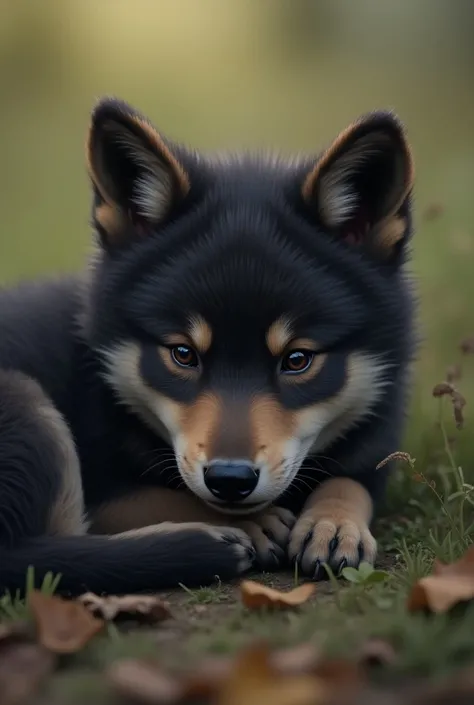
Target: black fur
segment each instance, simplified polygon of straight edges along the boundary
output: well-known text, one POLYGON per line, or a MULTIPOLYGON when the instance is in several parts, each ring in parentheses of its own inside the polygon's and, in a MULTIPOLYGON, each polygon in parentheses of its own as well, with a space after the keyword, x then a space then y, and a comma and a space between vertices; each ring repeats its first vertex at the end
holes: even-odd
MULTIPOLYGON (((410 288, 403 271, 411 230, 410 196, 405 197, 397 213, 407 222, 404 237, 381 259, 367 240, 354 247, 345 241, 344 233, 327 227, 302 196, 302 182, 317 161, 317 155, 291 164, 248 155, 210 163, 181 147, 166 143, 189 177, 190 189, 180 197, 176 185, 160 223, 154 223, 130 207, 122 238, 113 239, 98 219, 94 221, 101 245, 87 274, 60 280, 23 284, 0 292, 0 588, 21 589, 28 564, 34 566, 38 583, 47 571, 62 573, 61 588, 74 593, 83 589, 111 592, 167 587, 181 583, 196 585, 237 574, 237 560, 250 548, 190 528, 176 533, 116 539, 90 536, 48 536, 49 516, 61 488, 60 446, 65 437, 38 412, 38 399, 58 410, 66 421, 80 461, 85 508, 89 516, 104 503, 145 485, 183 486, 175 465, 160 466, 156 458, 170 456, 170 444, 120 400, 107 381, 102 353, 122 341, 135 341, 141 348, 140 374, 148 386, 178 403, 191 403, 203 389, 217 390, 224 399, 248 398, 253 394, 273 394, 285 409, 299 409, 335 395, 345 385, 347 358, 354 350, 374 355, 386 365, 384 389, 371 413, 314 458, 313 472, 302 471, 277 502, 298 514, 309 492, 328 476, 352 476, 364 485, 375 499, 383 492, 389 469, 373 470, 378 461, 399 448, 406 400, 407 366, 413 354, 413 308, 410 288), (267 328, 283 313, 295 319, 301 337, 316 339, 327 356, 321 372, 306 384, 282 386, 264 341, 267 328), (159 357, 158 342, 186 328, 190 312, 202 315, 216 333, 202 376, 187 380, 172 376, 159 357)), ((122 169, 116 199, 130 199, 132 174, 113 159, 106 144, 107 169, 122 169)), ((135 114, 120 101, 107 101, 94 111, 95 125, 110 116, 135 114)), ((382 113, 371 116, 374 126, 399 125, 393 116, 382 113)), ((105 199, 95 186, 93 217, 105 199)))

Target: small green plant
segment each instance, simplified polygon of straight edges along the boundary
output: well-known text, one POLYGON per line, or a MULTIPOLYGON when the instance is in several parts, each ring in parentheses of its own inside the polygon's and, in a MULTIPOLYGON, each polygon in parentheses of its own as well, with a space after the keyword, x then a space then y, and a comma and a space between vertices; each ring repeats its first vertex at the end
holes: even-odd
MULTIPOLYGON (((24 597, 22 598, 19 590, 13 595, 9 592, 5 593, 0 599, 0 616, 15 620, 29 617, 28 599, 35 587, 34 567, 29 565, 26 575, 24 597)), ((44 594, 49 595, 53 595, 56 591, 61 578, 61 574, 55 575, 49 571, 44 577, 39 590, 44 594)))
POLYGON ((342 576, 349 582, 360 585, 365 585, 383 582, 388 577, 388 573, 383 570, 376 569, 370 564, 363 561, 357 569, 352 567, 347 567, 342 570, 342 576))

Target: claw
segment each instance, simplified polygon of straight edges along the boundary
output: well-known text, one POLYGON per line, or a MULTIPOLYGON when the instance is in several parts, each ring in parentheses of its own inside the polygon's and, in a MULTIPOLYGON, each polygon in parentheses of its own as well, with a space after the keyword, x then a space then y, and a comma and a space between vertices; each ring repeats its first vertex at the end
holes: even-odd
POLYGON ((252 546, 250 546, 246 548, 248 558, 252 561, 252 564, 255 561, 256 557, 256 551, 254 547, 252 546))
POLYGON ((315 563, 314 567, 313 576, 313 580, 315 580, 315 581, 319 579, 320 563, 320 562, 318 559, 315 563))
POLYGON ((278 549, 273 549, 273 548, 269 550, 269 552, 272 557, 275 564, 275 566, 279 567, 281 563, 283 556, 283 551, 278 551, 278 549))
POLYGON ((311 529, 306 535, 302 543, 302 546, 300 550, 295 559, 298 564, 301 564, 302 559, 306 548, 308 544, 311 540, 313 536, 313 532, 311 529))
POLYGON ((337 569, 337 576, 340 576, 344 568, 347 567, 347 559, 345 558, 343 558, 340 562, 337 569))
POLYGON ((315 564, 315 569, 313 575, 313 580, 318 581, 327 581, 329 578, 328 574, 324 566, 325 565, 322 565, 320 560, 318 559, 315 564))

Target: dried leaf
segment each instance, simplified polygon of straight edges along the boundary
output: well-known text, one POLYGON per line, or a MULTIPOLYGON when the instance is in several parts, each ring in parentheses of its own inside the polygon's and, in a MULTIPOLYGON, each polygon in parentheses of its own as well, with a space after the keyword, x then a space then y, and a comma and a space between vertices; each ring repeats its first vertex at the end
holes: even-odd
POLYGON ((29 603, 37 629, 39 642, 47 649, 57 654, 74 653, 82 649, 104 626, 104 621, 94 617, 85 606, 78 602, 74 602, 57 597, 44 594, 34 589, 29 598, 29 603))
POLYGON ((280 673, 285 674, 290 673, 294 674, 298 673, 313 672, 317 666, 319 659, 319 652, 315 646, 311 643, 303 643, 296 646, 283 649, 274 650, 270 655, 270 660, 272 667, 280 673))
POLYGON ((441 397, 446 395, 450 397, 453 407, 454 418, 458 429, 462 429, 464 423, 463 410, 467 402, 463 395, 450 383, 446 382, 443 382, 436 385, 433 389, 433 396, 437 397, 441 397))
POLYGON ((461 341, 460 348, 462 353, 465 354, 473 354, 474 352, 474 336, 471 336, 461 341))
POLYGON ((281 591, 264 585, 256 581, 250 580, 243 580, 240 585, 242 602, 247 607, 253 609, 258 609, 262 607, 285 608, 290 608, 302 605, 312 596, 315 591, 316 587, 314 583, 305 583, 287 592, 281 591))
POLYGON ((272 667, 268 647, 257 645, 246 650, 237 657, 229 678, 225 679, 218 690, 214 701, 219 705, 315 705, 327 702, 329 692, 325 683, 315 676, 310 674, 282 675, 272 667))
POLYGON ((205 658, 192 671, 177 678, 165 672, 158 663, 129 659, 114 663, 108 670, 107 676, 112 688, 118 695, 144 705, 175 705, 192 702, 212 702, 218 705, 266 705, 299 705, 327 703, 330 695, 342 695, 346 692, 361 689, 368 681, 360 663, 341 660, 331 660, 319 661, 317 648, 308 642, 294 647, 270 651, 266 644, 257 644, 244 650, 236 657, 226 656, 205 658))
POLYGON ((466 551, 461 559, 451 564, 444 564, 438 561, 434 565, 432 574, 417 581, 409 594, 407 607, 409 611, 427 610, 436 613, 446 612, 459 603, 474 599, 474 545, 466 551))
POLYGON ((454 413, 455 422, 458 429, 462 429, 464 424, 463 408, 467 403, 464 397, 460 393, 456 391, 452 396, 453 409, 454 413))
MULTIPOLYGON (((214 694, 218 685, 231 674, 234 662, 233 658, 229 656, 209 657, 203 660, 194 671, 189 674, 185 683, 185 696, 190 697, 209 697, 214 694)), ((269 661, 272 668, 281 675, 308 673, 314 672, 318 664, 319 652, 312 643, 304 643, 293 647, 273 650, 269 654, 269 661)))
POLYGON ((102 597, 90 592, 80 595, 78 599, 93 615, 108 621, 123 619, 132 619, 151 624, 155 624, 171 617, 171 612, 168 604, 156 596, 136 595, 117 596, 113 595, 102 597))
POLYGON ((434 220, 438 218, 443 214, 444 210, 444 206, 440 203, 435 202, 427 206, 422 216, 424 220, 429 221, 434 220))
POLYGON ((318 663, 312 671, 313 675, 317 676, 326 686, 331 693, 341 695, 349 690, 352 691, 363 687, 367 682, 366 674, 361 663, 344 659, 324 659, 318 663))
MULTIPOLYGON (((183 681, 183 688, 182 699, 201 699, 212 698, 224 680, 230 677, 234 666, 234 659, 230 656, 206 657, 183 681)), ((304 643, 293 647, 274 650, 269 653, 269 662, 273 670, 281 675, 290 675, 314 673, 318 662, 319 652, 312 643, 304 643)))
POLYGON ((107 672, 107 678, 113 689, 118 695, 131 699, 135 702, 152 705, 178 703, 183 697, 183 687, 178 680, 167 674, 155 664, 133 659, 125 659, 116 662, 110 666, 107 672))
POLYGON ((442 382, 437 384, 436 384, 432 391, 433 396, 438 398, 447 395, 451 395, 454 390, 453 384, 446 382, 442 382))
POLYGON ((6 636, 6 629, 2 628, 3 637, 0 643, 0 702, 4 705, 18 705, 24 702, 37 692, 44 681, 53 671, 55 664, 55 656, 39 645, 27 641, 24 633, 12 631, 6 636))

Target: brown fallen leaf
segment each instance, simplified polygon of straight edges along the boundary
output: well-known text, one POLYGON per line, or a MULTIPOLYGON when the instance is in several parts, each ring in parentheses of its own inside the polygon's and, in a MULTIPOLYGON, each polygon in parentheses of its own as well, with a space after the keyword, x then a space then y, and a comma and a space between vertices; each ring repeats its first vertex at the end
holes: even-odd
POLYGON ((50 596, 35 590, 29 596, 29 605, 33 615, 37 630, 37 637, 40 643, 48 650, 59 654, 74 653, 82 649, 104 626, 105 622, 93 616, 85 606, 78 602, 66 600, 56 596, 50 596))
POLYGON ((307 642, 291 647, 274 650, 270 654, 270 660, 272 667, 280 673, 285 674, 292 674, 313 672, 319 662, 320 654, 314 644, 307 642))
POLYGON ((118 596, 112 595, 102 597, 90 592, 80 595, 78 601, 83 605, 95 616, 108 621, 123 619, 132 619, 147 623, 154 624, 169 618, 172 616, 169 606, 157 596, 137 595, 132 595, 118 596))
POLYGON ((183 686, 179 680, 169 675, 155 664, 135 659, 124 659, 112 664, 107 671, 107 678, 112 688, 118 695, 146 705, 168 704, 177 703, 182 700, 184 692, 183 686))
POLYGON ((365 670, 360 663, 334 659, 319 660, 317 648, 310 643, 304 643, 290 648, 271 650, 266 643, 258 643, 243 650, 236 657, 228 656, 206 657, 190 671, 179 676, 168 674, 157 662, 128 659, 116 662, 108 669, 107 678, 113 690, 117 695, 143 705, 181 705, 192 702, 211 702, 217 705, 243 705, 257 703, 276 705, 298 705, 328 703, 330 696, 341 697, 348 692, 359 693, 368 683, 365 670))
POLYGON ((459 560, 451 564, 444 564, 439 561, 435 562, 432 574, 422 578, 415 583, 408 597, 407 606, 409 611, 427 610, 436 613, 446 612, 459 603, 474 599, 474 546, 471 546, 459 560))
POLYGON ((347 690, 362 687, 367 681, 366 674, 360 662, 343 659, 322 659, 311 672, 316 676, 333 692, 342 693, 347 690))
MULTIPOLYGON (((219 656, 214 657, 208 657, 201 661, 193 671, 187 675, 183 687, 183 698, 195 699, 199 698, 203 699, 213 697, 220 684, 231 675, 234 665, 234 658, 230 656, 219 656)), ((268 656, 270 665, 273 670, 280 675, 293 675, 305 673, 313 673, 318 663, 319 653, 315 646, 310 643, 304 643, 294 647, 272 650, 268 656)))
POLYGON ((327 685, 313 674, 297 674, 291 675, 278 673, 271 664, 270 653, 265 645, 257 645, 247 649, 237 656, 230 676, 222 682, 216 693, 214 701, 217 705, 319 705, 327 702, 329 691, 327 685))
POLYGON ((305 603, 314 593, 317 586, 313 583, 305 583, 287 592, 274 589, 252 580, 245 580, 240 583, 241 598, 244 605, 251 609, 258 609, 262 607, 270 607, 282 609, 296 607, 305 603))

